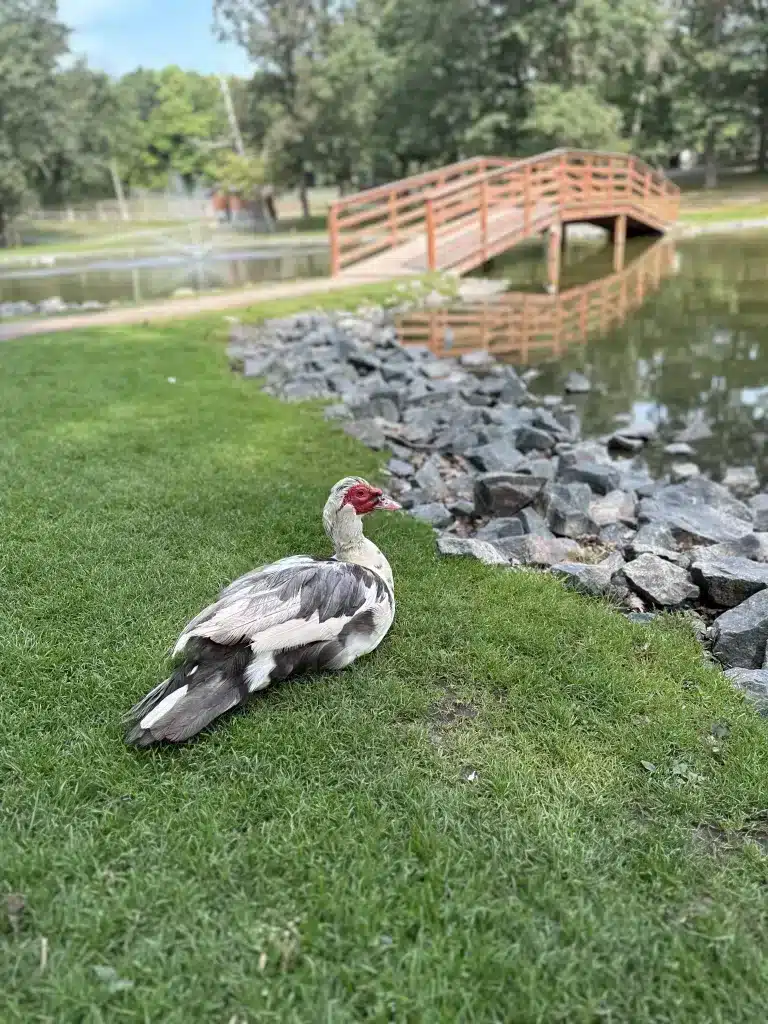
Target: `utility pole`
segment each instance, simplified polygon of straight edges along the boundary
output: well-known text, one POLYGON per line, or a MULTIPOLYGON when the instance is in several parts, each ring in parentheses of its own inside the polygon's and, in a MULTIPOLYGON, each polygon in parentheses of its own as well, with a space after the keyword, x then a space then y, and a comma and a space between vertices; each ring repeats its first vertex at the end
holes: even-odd
POLYGON ((223 95, 233 141, 235 149, 239 156, 245 157, 245 149, 236 116, 228 83, 224 75, 218 75, 221 90, 223 95))

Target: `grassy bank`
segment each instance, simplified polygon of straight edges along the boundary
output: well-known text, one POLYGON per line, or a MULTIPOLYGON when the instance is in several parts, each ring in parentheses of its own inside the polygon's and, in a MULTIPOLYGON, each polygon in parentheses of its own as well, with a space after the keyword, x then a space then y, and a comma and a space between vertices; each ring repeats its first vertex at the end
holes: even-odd
POLYGON ((318 515, 329 485, 350 471, 377 477, 381 459, 325 423, 316 406, 281 405, 229 371, 214 324, 200 322, 74 334, 0 347, 0 535, 3 611, 0 621, 0 890, 24 897, 0 924, 0 1017, 5 1022, 349 1022, 751 1022, 763 1018, 768 1004, 768 859, 762 851, 768 795, 768 731, 718 673, 706 666, 688 629, 674 619, 645 629, 537 574, 437 558, 430 530, 403 516, 384 517, 368 527, 394 564, 399 613, 391 635, 373 656, 339 676, 286 684, 186 749, 139 754, 122 746, 119 716, 162 675, 169 647, 185 621, 233 577, 260 562, 294 552, 327 550, 318 515))

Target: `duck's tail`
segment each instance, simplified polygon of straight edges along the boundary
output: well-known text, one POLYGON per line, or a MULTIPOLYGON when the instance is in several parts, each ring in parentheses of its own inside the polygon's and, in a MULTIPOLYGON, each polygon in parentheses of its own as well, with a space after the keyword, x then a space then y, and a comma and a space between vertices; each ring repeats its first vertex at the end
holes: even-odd
MULTIPOLYGON (((255 664, 260 656, 254 655, 248 644, 222 645, 206 639, 192 638, 185 649, 183 661, 168 678, 154 688, 128 712, 125 718, 126 725, 125 740, 129 744, 144 748, 160 742, 180 743, 190 739, 221 715, 245 702, 253 691, 264 687, 256 685, 259 666, 255 664)), ((269 671, 265 675, 264 686, 269 684, 269 671)))

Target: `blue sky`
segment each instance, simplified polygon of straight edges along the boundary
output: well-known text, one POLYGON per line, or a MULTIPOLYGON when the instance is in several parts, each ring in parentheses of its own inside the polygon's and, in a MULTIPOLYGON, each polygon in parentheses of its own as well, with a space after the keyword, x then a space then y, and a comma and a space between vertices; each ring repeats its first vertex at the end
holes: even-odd
POLYGON ((118 76, 138 66, 153 68, 176 64, 186 69, 210 73, 246 74, 249 63, 243 51, 234 45, 217 43, 212 31, 213 0, 58 0, 60 19, 72 29, 71 47, 74 52, 86 55, 90 66, 118 76))

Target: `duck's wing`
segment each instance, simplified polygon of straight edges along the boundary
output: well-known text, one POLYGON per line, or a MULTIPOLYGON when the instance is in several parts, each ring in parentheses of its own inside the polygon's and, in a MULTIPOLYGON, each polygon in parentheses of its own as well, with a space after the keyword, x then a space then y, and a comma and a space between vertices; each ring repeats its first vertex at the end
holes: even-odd
POLYGON ((182 653, 192 637, 204 638, 223 645, 248 643, 254 653, 292 649, 336 637, 355 616, 391 599, 384 580, 365 567, 332 559, 315 559, 308 556, 295 556, 257 569, 236 580, 223 590, 216 602, 205 609, 186 626, 175 647, 174 654, 182 653))

